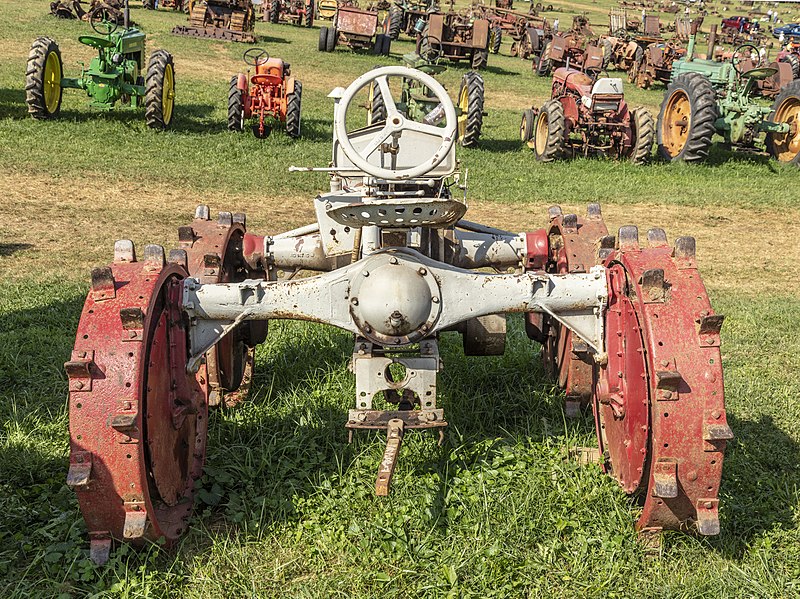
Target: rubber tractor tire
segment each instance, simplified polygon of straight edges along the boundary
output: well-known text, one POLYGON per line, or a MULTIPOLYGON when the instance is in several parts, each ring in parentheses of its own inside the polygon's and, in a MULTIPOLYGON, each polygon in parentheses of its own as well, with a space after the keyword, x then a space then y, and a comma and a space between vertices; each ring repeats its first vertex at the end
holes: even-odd
POLYGON ((525 109, 522 114, 520 129, 520 140, 533 150, 533 142, 534 130, 536 119, 536 115, 533 109, 525 109))
POLYGON ((500 50, 502 42, 502 27, 496 26, 491 30, 490 35, 490 49, 492 54, 498 54, 500 50))
POLYGON ((707 78, 698 73, 687 73, 678 76, 669 85, 659 113, 657 128, 657 140, 659 153, 662 158, 668 161, 701 162, 707 158, 715 130, 715 122, 717 118, 716 96, 713 87, 707 78))
POLYGON ((650 112, 643 108, 637 107, 630 113, 632 144, 627 156, 633 164, 644 164, 648 162, 651 156, 653 146, 655 139, 655 122, 650 112))
POLYGON ((338 32, 335 27, 329 27, 328 30, 326 42, 326 52, 333 52, 336 47, 338 39, 338 32))
POLYGON ((457 119, 458 125, 458 135, 460 144, 464 147, 477 147, 481 133, 484 103, 484 80, 476 71, 468 71, 462 78, 458 98, 459 115, 457 119))
POLYGON ((538 61, 534 61, 536 76, 545 77, 549 75, 552 69, 552 60, 550 56, 552 46, 552 42, 548 42, 539 57, 538 61))
POLYGON ((280 15, 280 0, 272 0, 269 10, 268 14, 268 18, 269 22, 275 24, 279 23, 280 15))
POLYGON ((373 84, 370 86, 369 97, 369 102, 368 125, 369 126, 379 122, 385 122, 387 117, 387 113, 383 97, 379 91, 377 86, 373 84))
POLYGON ((486 68, 488 64, 488 50, 475 50, 472 57, 471 64, 471 68, 475 70, 480 70, 486 68))
POLYGON ((327 41, 329 33, 329 28, 326 26, 321 27, 319 32, 318 51, 323 52, 327 52, 327 41))
POLYGON ((563 105, 557 100, 548 100, 540 110, 535 124, 533 138, 533 150, 538 161, 543 162, 551 162, 564 156, 566 136, 566 120, 563 105))
POLYGON ((63 63, 58 45, 54 40, 46 37, 39 37, 32 43, 27 63, 25 88, 28 111, 34 119, 48 119, 56 117, 60 111, 63 91, 61 85, 61 80, 63 73, 63 63))
POLYGON ((243 132, 244 111, 244 107, 242 90, 238 88, 238 76, 234 75, 231 79, 228 96, 228 129, 232 131, 243 132))
POLYGON ((404 15, 404 10, 399 6, 394 4, 389 8, 388 15, 388 21, 386 29, 386 34, 393 40, 398 40, 401 31, 404 15))
POLYGON ((780 62, 784 62, 789 64, 791 68, 792 74, 793 79, 800 79, 800 56, 793 54, 787 54, 780 59, 780 62))
POLYGON ((147 126, 154 129, 167 129, 172 121, 174 110, 175 82, 174 64, 172 55, 164 50, 157 50, 151 55, 146 74, 145 114, 147 126))
POLYGON ((781 162, 800 166, 800 80, 795 80, 783 87, 783 88, 775 99, 769 119, 770 121, 789 124, 791 130, 786 133, 767 133, 766 144, 771 155, 781 162))
POLYGON ((302 85, 300 81, 295 80, 294 85, 294 91, 287 96, 287 108, 285 128, 287 135, 295 139, 300 138, 301 125, 302 85))
POLYGON ((612 60, 613 50, 613 44, 607 39, 601 39, 600 43, 602 51, 602 61, 601 65, 603 70, 607 70, 611 64, 612 60))
POLYGON ((306 28, 312 28, 313 26, 315 15, 315 3, 313 0, 309 0, 305 6, 304 24, 306 28))

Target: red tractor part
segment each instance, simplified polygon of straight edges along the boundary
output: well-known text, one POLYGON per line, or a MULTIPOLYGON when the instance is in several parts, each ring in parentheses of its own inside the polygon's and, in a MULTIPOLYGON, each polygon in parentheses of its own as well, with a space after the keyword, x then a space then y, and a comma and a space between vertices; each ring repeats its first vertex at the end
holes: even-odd
MULTIPOLYGON (((179 247, 186 253, 188 274, 202 283, 217 283, 238 282, 249 278, 249 271, 243 255, 243 241, 246 229, 246 216, 242 213, 220 212, 217 221, 211 220, 208 206, 202 205, 197 207, 192 224, 178 228, 179 247)), ((254 363, 255 346, 266 338, 267 321, 253 322, 240 324, 235 331, 227 335, 206 354, 206 362, 209 391, 208 405, 215 406, 222 404, 231 407, 246 398, 251 380, 254 363)))
POLYGON ((315 17, 315 7, 314 0, 270 0, 262 3, 262 19, 274 24, 284 23, 311 28, 315 17))
POLYGON ((682 236, 670 247, 662 229, 648 230, 648 247, 640 248, 636 226, 621 227, 615 248, 603 259, 607 270, 609 296, 605 327, 607 362, 596 369, 593 402, 599 442, 606 472, 616 479, 627 493, 641 492, 645 505, 636 529, 646 532, 695 527, 702 536, 719 534, 718 497, 725 446, 734 436, 726 421, 723 382, 719 344, 723 317, 713 313, 695 262, 695 239, 682 236))
POLYGON ((270 58, 267 52, 260 48, 251 48, 244 52, 243 59, 247 65, 254 67, 255 73, 239 74, 231 78, 228 99, 228 129, 234 131, 243 131, 245 122, 254 117, 258 120, 252 126, 253 134, 260 139, 268 137, 276 123, 282 123, 288 136, 295 138, 300 136, 302 90, 301 82, 292 77, 289 64, 278 58, 270 58))
MULTIPOLYGON (((112 537, 140 545, 163 537, 168 545, 181 537, 191 512, 194 481, 201 476, 207 437, 207 382, 204 367, 196 375, 186 373, 188 339, 181 307, 183 280, 188 274, 182 265, 166 263, 162 246, 146 245, 142 262, 138 261, 131 241, 118 241, 112 265, 92 270, 91 289, 84 305, 71 358, 64 366, 69 379, 70 463, 67 484, 75 490, 90 535, 92 559, 101 564, 108 559, 112 537)), ((186 261, 181 251, 172 257, 186 261)))

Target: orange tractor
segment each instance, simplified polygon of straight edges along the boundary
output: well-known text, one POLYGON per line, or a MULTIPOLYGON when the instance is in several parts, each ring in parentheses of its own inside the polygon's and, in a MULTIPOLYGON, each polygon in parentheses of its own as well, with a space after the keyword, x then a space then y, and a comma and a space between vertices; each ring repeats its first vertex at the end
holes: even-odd
POLYGON ((266 50, 259 48, 249 48, 243 55, 244 63, 254 68, 255 73, 251 75, 249 68, 246 74, 240 73, 231 78, 228 99, 228 129, 234 131, 243 131, 246 121, 252 118, 257 118, 257 122, 253 122, 252 129, 255 136, 261 139, 266 138, 271 132, 276 123, 283 123, 287 135, 293 138, 300 137, 302 83, 291 76, 290 65, 279 58, 270 58, 266 50))

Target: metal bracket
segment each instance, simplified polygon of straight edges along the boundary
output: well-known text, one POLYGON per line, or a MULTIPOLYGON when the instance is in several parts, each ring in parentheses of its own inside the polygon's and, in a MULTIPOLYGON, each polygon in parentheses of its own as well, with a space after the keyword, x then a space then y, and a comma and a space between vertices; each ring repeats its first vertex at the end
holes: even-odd
POLYGON ((404 434, 404 424, 402 419, 392 419, 388 422, 387 431, 387 441, 382 460, 381 461, 375 486, 376 496, 388 496, 392 477, 404 434))

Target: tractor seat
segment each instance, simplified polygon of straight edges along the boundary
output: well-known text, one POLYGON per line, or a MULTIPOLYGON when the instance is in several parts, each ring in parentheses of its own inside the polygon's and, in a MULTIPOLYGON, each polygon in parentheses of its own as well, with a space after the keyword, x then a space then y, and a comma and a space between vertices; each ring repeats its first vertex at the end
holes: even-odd
POLYGON ((79 36, 78 41, 82 44, 92 47, 100 49, 101 48, 111 48, 115 46, 114 42, 113 42, 106 38, 102 37, 87 35, 79 36))
POLYGON ((584 72, 569 68, 561 67, 554 72, 554 80, 560 83, 567 84, 574 88, 583 98, 591 95, 592 85, 593 81, 591 77, 584 72))
POLYGON ((600 78, 593 85, 589 96, 583 95, 582 100, 583 104, 589 109, 606 110, 616 110, 619 106, 619 102, 622 98, 624 93, 623 88, 623 81, 619 78, 600 78))
POLYGON ((778 72, 778 68, 768 67, 760 67, 751 69, 750 69, 742 73, 742 77, 749 78, 755 80, 764 80, 774 76, 778 72))

